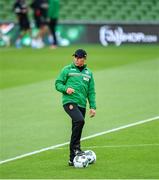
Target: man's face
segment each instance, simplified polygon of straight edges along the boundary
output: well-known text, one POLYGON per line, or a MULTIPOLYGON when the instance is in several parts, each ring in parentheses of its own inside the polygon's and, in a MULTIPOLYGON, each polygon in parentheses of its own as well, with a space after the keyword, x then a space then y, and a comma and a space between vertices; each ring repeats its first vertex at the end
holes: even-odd
POLYGON ((85 61, 85 58, 83 58, 75 57, 74 60, 75 65, 80 67, 84 65, 85 61))

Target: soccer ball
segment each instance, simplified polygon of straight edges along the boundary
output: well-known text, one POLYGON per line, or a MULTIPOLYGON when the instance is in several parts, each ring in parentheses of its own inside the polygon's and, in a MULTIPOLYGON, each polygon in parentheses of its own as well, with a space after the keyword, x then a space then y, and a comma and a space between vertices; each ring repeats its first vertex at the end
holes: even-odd
POLYGON ((73 161, 74 165, 74 167, 79 168, 84 168, 88 166, 89 162, 86 156, 87 155, 76 155, 73 161))
POLYGON ((96 155, 94 151, 90 150, 88 150, 84 151, 84 152, 86 156, 89 161, 89 164, 91 164, 95 163, 96 159, 96 155))

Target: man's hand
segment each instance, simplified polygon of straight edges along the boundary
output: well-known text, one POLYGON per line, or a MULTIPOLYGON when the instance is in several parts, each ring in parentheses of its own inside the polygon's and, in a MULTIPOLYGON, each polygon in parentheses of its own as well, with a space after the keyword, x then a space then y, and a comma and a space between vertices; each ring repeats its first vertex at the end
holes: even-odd
POLYGON ((67 88, 66 92, 67 94, 71 94, 74 93, 75 90, 72 88, 67 88))
POLYGON ((96 114, 96 113, 95 109, 90 109, 89 113, 91 118, 95 116, 96 114))

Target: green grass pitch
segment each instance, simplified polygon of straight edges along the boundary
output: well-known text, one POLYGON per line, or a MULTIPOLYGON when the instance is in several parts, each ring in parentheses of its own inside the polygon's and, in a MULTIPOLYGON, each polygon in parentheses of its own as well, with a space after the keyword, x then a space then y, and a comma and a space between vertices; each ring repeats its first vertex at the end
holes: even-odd
MULTIPOLYGON (((45 48, 41 50, 35 50, 27 48, 18 50, 13 48, 0 49, 0 143, 0 161, 8 159, 44 148, 63 143, 68 142, 70 138, 71 123, 69 118, 65 113, 61 104, 61 95, 54 88, 54 80, 63 66, 71 63, 73 52, 80 46, 72 46, 53 50, 45 48)), ((141 45, 135 46, 131 45, 118 47, 111 46, 107 47, 103 47, 96 45, 84 45, 82 46, 88 53, 87 65, 93 70, 96 85, 97 101, 97 113, 96 117, 92 119, 86 116, 86 122, 83 133, 84 137, 143 120, 159 116, 159 53, 157 45, 141 45)), ((159 123, 159 119, 154 121, 121 130, 83 141, 82 146, 84 150, 91 149, 95 151, 97 156, 97 162, 84 169, 77 169, 67 166, 68 156, 68 146, 64 146, 56 149, 43 152, 2 164, 0 164, 0 178, 4 179, 92 179, 104 178, 111 179, 159 179, 159 136, 158 131, 159 123)))

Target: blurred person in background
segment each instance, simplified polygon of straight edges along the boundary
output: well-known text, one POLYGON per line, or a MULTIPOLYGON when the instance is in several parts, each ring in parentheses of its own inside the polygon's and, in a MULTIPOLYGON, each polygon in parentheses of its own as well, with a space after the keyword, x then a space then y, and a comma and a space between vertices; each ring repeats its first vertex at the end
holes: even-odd
POLYGON ((49 26, 53 39, 52 43, 51 48, 53 48, 53 49, 57 47, 58 44, 57 39, 56 33, 56 29, 58 21, 59 13, 59 0, 49 0, 48 16, 49 20, 49 26))
POLYGON ((39 29, 39 32, 36 38, 34 39, 33 39, 32 43, 32 47, 37 48, 42 48, 44 46, 43 39, 45 35, 48 31, 48 22, 47 18, 48 10, 48 0, 33 0, 31 4, 31 8, 33 9, 33 14, 35 22, 36 27, 39 29))
POLYGON ((30 33, 30 23, 28 17, 28 8, 25 0, 16 0, 14 4, 13 5, 13 10, 15 13, 17 17, 18 23, 20 27, 20 33, 16 41, 16 47, 19 48, 22 46, 22 42, 21 41, 23 36, 30 33))

